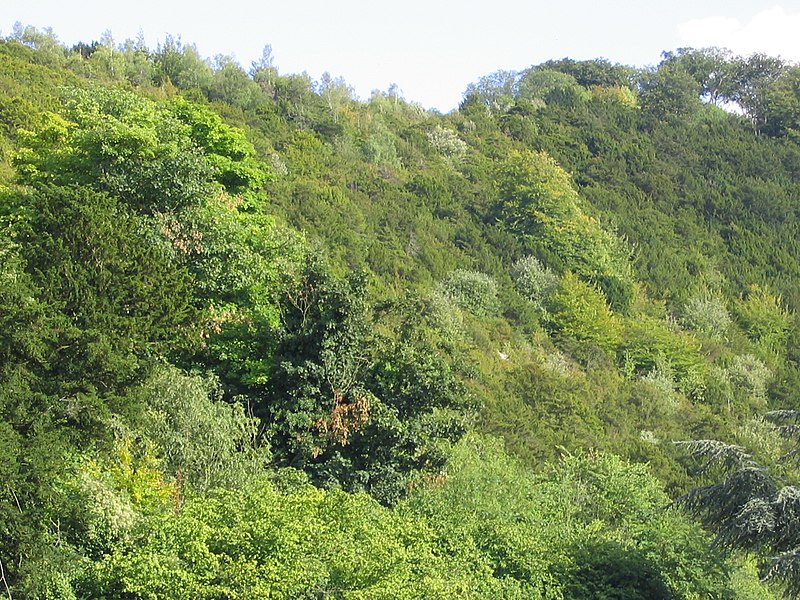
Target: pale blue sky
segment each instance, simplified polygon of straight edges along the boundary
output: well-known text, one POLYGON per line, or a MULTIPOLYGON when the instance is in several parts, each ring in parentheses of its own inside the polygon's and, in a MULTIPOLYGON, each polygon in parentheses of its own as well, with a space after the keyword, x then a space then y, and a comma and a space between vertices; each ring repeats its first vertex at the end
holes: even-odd
POLYGON ((203 56, 234 55, 246 68, 271 43, 276 65, 282 73, 308 72, 316 80, 324 71, 343 76, 363 99, 374 89, 385 89, 396 82, 407 99, 447 112, 457 105, 467 84, 492 71, 520 69, 550 59, 568 57, 577 59, 606 58, 614 62, 643 66, 658 63, 662 51, 684 46, 725 46, 741 53, 761 51, 800 62, 800 0, 763 1, 757 0, 666 0, 556 1, 488 0, 406 0, 386 4, 377 0, 294 0, 250 2, 242 0, 139 1, 83 0, 76 2, 45 0, 0 0, 0 34, 8 35, 16 21, 42 28, 51 26, 61 41, 68 44, 98 39, 108 29, 118 42, 142 32, 152 48, 169 33, 195 44, 203 56))

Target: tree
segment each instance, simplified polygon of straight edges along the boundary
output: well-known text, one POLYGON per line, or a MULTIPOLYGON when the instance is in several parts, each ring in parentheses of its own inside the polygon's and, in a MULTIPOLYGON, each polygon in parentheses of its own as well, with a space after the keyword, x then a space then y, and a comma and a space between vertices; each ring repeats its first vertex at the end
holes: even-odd
POLYGON ((274 83, 278 75, 278 70, 274 63, 274 58, 272 46, 267 43, 262 50, 262 56, 257 60, 252 62, 249 74, 252 79, 267 96, 272 97, 275 91, 274 83))
POLYGON ((200 56, 195 45, 184 45, 180 39, 176 40, 169 34, 165 39, 164 43, 159 45, 153 55, 153 59, 156 66, 156 82, 162 86, 169 82, 183 90, 195 90, 201 93, 207 89, 213 78, 213 72, 211 68, 200 56))
POLYGON ((795 141, 800 133, 800 67, 794 66, 787 68, 765 92, 765 109, 767 113, 767 121, 764 131, 771 135, 791 135, 795 141))
POLYGON ((511 106, 518 93, 518 74, 513 71, 497 71, 480 79, 477 83, 470 84, 464 94, 464 102, 479 102, 489 108, 499 109, 503 110, 511 106))
POLYGON ((511 273, 518 290, 527 299, 539 310, 543 310, 551 295, 558 285, 558 276, 545 266, 535 256, 526 256, 516 261, 512 266, 511 273))
POLYGON ((496 282, 489 276, 484 273, 460 269, 452 272, 440 283, 439 289, 443 295, 455 304, 468 312, 481 317, 487 317, 495 315, 499 311, 498 290, 496 282))
POLYGON ((347 84, 346 80, 340 76, 334 78, 327 71, 322 74, 319 82, 315 86, 316 91, 325 101, 330 112, 336 123, 339 119, 338 112, 355 98, 355 91, 353 87, 347 84))
POLYGON ((756 53, 745 59, 736 60, 733 66, 736 85, 732 94, 732 100, 740 105, 751 121, 755 132, 759 133, 771 124, 768 109, 768 98, 770 89, 784 72, 787 66, 783 59, 756 53))
POLYGON ((700 86, 700 96, 715 105, 732 100, 736 84, 735 59, 731 51, 723 48, 711 47, 702 49, 686 48, 680 48, 673 52, 664 52, 662 55, 665 63, 678 65, 691 75, 700 86))
POLYGON ((64 62, 65 52, 52 28, 47 28, 40 30, 30 25, 24 26, 18 21, 14 23, 11 38, 26 46, 36 50, 37 59, 55 66, 62 64, 64 62))
POLYGON ((642 108, 656 119, 671 119, 682 118, 694 113, 700 108, 700 85, 697 81, 686 69, 683 65, 670 62, 662 62, 656 70, 644 73, 640 84, 642 103, 642 108))
POLYGON ((27 270, 39 289, 41 300, 65 317, 68 325, 60 328, 57 341, 60 350, 47 365, 54 381, 61 380, 85 389, 87 384, 111 391, 137 374, 141 360, 197 342, 197 314, 191 304, 190 279, 187 270, 175 262, 164 243, 154 243, 140 217, 109 196, 85 187, 40 185, 16 200, 28 218, 19 225, 18 239, 24 249, 27 270))
POLYGON ((612 313, 601 291, 591 284, 581 280, 571 272, 567 272, 562 278, 546 306, 548 311, 548 324, 559 341, 575 354, 585 358, 589 349, 596 348, 613 354, 621 340, 622 324, 618 317, 612 313))
POLYGON ((204 157, 213 170, 214 179, 223 185, 229 193, 234 194, 258 190, 271 176, 264 165, 255 159, 256 150, 242 130, 227 125, 218 114, 209 108, 195 103, 191 103, 181 98, 176 98, 167 105, 167 110, 190 128, 191 141, 203 150, 204 157))
POLYGON ((155 103, 132 93, 114 89, 98 87, 90 90, 67 89, 63 116, 49 113, 36 131, 25 133, 23 146, 15 162, 23 183, 45 182, 66 185, 78 183, 112 195, 141 213, 174 212, 198 204, 209 194, 212 168, 191 138, 188 128, 175 117, 155 103))
POLYGON ((214 101, 224 101, 233 106, 244 108, 252 105, 256 93, 260 91, 259 87, 247 74, 232 56, 217 55, 212 62, 213 68, 213 75, 206 92, 209 100, 214 101))
POLYGON ((577 82, 572 75, 562 72, 541 67, 533 67, 521 73, 517 85, 518 95, 534 102, 538 101, 545 104, 554 104, 570 108, 586 103, 590 97, 589 92, 577 82))
POLYGON ((620 238, 601 227, 597 219, 585 212, 583 199, 579 195, 569 174, 546 152, 511 152, 498 170, 500 197, 499 209, 510 229, 524 238, 548 266, 556 266, 559 271, 568 270, 598 285, 616 310, 625 312, 633 299, 633 280, 626 245, 620 238))
POLYGON ((564 73, 573 76, 578 84, 586 88, 598 86, 603 87, 629 87, 634 71, 631 67, 616 65, 605 59, 600 59, 580 61, 565 58, 558 60, 545 61, 541 66, 547 69, 564 73))
MULTIPOLYGON (((743 447, 714 440, 700 440, 677 443, 701 462, 698 473, 717 478, 722 475, 721 481, 693 489, 680 499, 679 503, 702 520, 704 524, 716 532, 716 545, 729 549, 741 549, 754 552, 768 560, 765 564, 766 578, 782 580, 792 597, 800 597, 800 488, 795 485, 797 473, 790 468, 788 472, 795 477, 788 477, 783 465, 769 465, 758 461, 743 447)), ((789 441, 791 449, 784 457, 785 461, 795 461, 798 453, 797 435, 800 430, 800 410, 780 410, 767 413, 766 417, 776 424, 777 431, 789 441)))
POLYGON ((716 296, 712 295, 701 296, 697 295, 690 298, 683 308, 685 324, 690 328, 715 339, 724 339, 732 322, 732 320, 723 300, 716 296))
MULTIPOLYGON (((404 495, 409 481, 423 473, 437 472, 443 465, 442 448, 463 435, 470 397, 456 376, 453 367, 440 357, 441 349, 415 337, 422 334, 406 321, 412 317, 401 314, 400 339, 377 339, 366 297, 363 277, 357 273, 344 280, 332 275, 324 260, 310 255, 281 300, 284 333, 274 353, 273 366, 260 406, 276 458, 282 464, 305 470, 317 485, 367 491, 383 503, 393 503, 404 495)), ((394 320, 398 316, 389 313, 382 318, 394 320)))
POLYGON ((164 471, 177 478, 186 489, 198 493, 217 487, 235 488, 243 486, 250 479, 257 478, 266 465, 269 455, 268 449, 256 445, 258 426, 257 420, 245 414, 245 407, 238 402, 229 403, 223 400, 221 386, 212 378, 185 375, 173 367, 166 366, 154 369, 143 383, 133 392, 146 408, 142 429, 154 443, 164 471))

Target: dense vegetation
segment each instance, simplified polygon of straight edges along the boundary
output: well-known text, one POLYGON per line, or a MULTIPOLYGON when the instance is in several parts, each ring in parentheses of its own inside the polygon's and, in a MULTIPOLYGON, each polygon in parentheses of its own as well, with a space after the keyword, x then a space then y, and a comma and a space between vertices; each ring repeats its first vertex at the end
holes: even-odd
MULTIPOLYGON (((769 409, 799 410, 800 206, 800 68, 766 56, 737 57, 717 49, 670 51, 656 68, 641 70, 599 61, 552 61, 518 73, 496 72, 469 86, 459 109, 447 115, 427 111, 389 91, 359 102, 342 79, 279 74, 269 51, 246 72, 227 56, 204 62, 193 47, 168 39, 156 49, 109 38, 65 49, 51 33, 20 26, 0 44, 0 590, 10 598, 769 598, 793 592, 791 568, 766 585, 759 580, 758 555, 739 555, 736 542, 719 544, 672 501, 716 477, 712 468, 697 473, 679 440, 715 438, 742 448, 772 474, 770 493, 790 488, 797 475, 780 434, 759 417, 769 409)), ((713 526, 727 515, 702 502, 711 486, 683 497, 713 526)), ((750 549, 786 551, 785 545, 752 543, 750 549)))

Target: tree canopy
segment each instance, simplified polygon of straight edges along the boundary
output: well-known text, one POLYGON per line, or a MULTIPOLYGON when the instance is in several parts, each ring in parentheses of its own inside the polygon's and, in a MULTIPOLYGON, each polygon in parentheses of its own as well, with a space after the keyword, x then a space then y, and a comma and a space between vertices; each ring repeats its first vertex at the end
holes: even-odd
POLYGON ((391 88, 361 102, 341 77, 282 74, 269 51, 246 72, 230 56, 204 60, 193 46, 170 37, 153 50, 139 40, 102 39, 65 48, 51 31, 19 26, 0 45, 0 448, 0 592, 11 598, 777 598, 796 594, 794 463, 780 460, 783 442, 758 416, 776 408, 799 410, 797 311, 800 306, 800 160, 796 66, 766 55, 740 57, 721 49, 677 49, 651 69, 565 58, 485 76, 467 88, 460 108, 446 115, 424 110, 391 88), (671 441, 718 438, 695 447, 744 460, 719 484, 713 469, 697 475, 684 451, 671 441), (759 561, 739 548, 779 556, 770 584, 759 581, 759 561), (750 456, 723 449, 753 447, 750 456))

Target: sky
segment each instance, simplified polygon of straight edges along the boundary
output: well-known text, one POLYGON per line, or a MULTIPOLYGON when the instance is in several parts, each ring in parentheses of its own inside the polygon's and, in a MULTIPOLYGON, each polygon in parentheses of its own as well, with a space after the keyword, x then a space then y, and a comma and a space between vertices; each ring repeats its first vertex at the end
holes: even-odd
POLYGON ((535 0, 407 0, 391 2, 376 0, 191 0, 143 0, 119 2, 112 0, 0 0, 0 36, 10 35, 15 22, 40 28, 51 27, 62 43, 92 42, 109 30, 117 43, 142 34, 152 49, 169 34, 197 47, 202 56, 230 55, 246 68, 261 56, 265 45, 271 45, 274 63, 282 74, 307 72, 316 81, 324 72, 343 77, 362 99, 395 83, 406 99, 447 113, 458 105, 468 84, 496 70, 517 70, 552 59, 568 57, 579 60, 598 58, 641 67, 658 64, 662 51, 685 47, 723 46, 739 54, 762 52, 800 63, 800 0, 679 0, 651 2, 644 0, 535 0))

